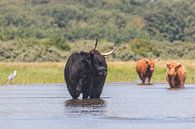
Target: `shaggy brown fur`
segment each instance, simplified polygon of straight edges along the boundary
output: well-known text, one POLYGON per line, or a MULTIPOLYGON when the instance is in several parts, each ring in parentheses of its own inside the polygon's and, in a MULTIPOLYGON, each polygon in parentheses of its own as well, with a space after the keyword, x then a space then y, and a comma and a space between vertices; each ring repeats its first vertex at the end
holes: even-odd
POLYGON ((139 77, 142 81, 142 84, 145 84, 146 79, 148 79, 148 84, 150 84, 150 82, 154 69, 155 65, 155 61, 159 60, 157 59, 141 59, 137 61, 136 68, 136 72, 138 73, 139 77))
POLYGON ((171 63, 167 63, 167 68, 166 79, 168 82, 171 88, 183 88, 184 86, 184 85, 186 78, 186 70, 184 66, 180 64, 174 63, 175 62, 171 63))

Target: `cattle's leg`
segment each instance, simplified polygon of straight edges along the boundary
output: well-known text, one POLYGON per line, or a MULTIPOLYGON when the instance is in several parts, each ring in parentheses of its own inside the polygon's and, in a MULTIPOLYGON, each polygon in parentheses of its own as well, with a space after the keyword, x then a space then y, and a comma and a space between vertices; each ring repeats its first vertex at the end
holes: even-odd
POLYGON ((96 93, 93 97, 93 98, 98 99, 100 98, 100 94, 102 93, 96 93))
MULTIPOLYGON (((68 88, 69 92, 73 99, 77 99, 79 96, 81 92, 81 91, 79 86, 73 87, 75 86, 68 86, 68 88)), ((73 84, 76 85, 78 84, 73 84)))
POLYGON ((145 84, 145 79, 147 78, 143 77, 142 78, 142 84, 145 84))
POLYGON ((141 74, 138 74, 140 79, 141 81, 142 79, 141 74))
POLYGON ((84 83, 82 87, 83 99, 87 99, 89 95, 89 87, 88 89, 86 81, 82 82, 84 83))
POLYGON ((92 95, 91 94, 90 99, 99 99, 100 97, 100 95, 92 95))
POLYGON ((83 99, 87 99, 89 95, 89 90, 85 89, 87 90, 83 91, 83 99))
POLYGON ((90 99, 96 99, 100 98, 101 91, 100 94, 97 88, 95 88, 92 90, 92 94, 90 95, 90 99))
POLYGON ((87 99, 88 98, 88 94, 83 94, 83 99, 87 99))
POLYGON ((83 99, 85 99, 89 98, 89 95, 90 97, 93 91, 92 88, 93 87, 93 83, 90 81, 94 78, 91 78, 90 76, 85 79, 86 81, 84 81, 84 86, 82 87, 83 99), (88 79, 89 80, 87 80, 87 79, 88 79))
POLYGON ((176 79, 174 77, 170 77, 169 82, 171 88, 177 88, 178 85, 176 79))
POLYGON ((94 89, 93 88, 91 95, 90 94, 90 99, 95 99, 96 98, 96 94, 94 89))
POLYGON ((77 99, 79 97, 80 93, 70 92, 71 95, 73 99, 77 99))
POLYGON ((90 97, 90 99, 94 99, 95 98, 92 94, 90 97))
POLYGON ((91 95, 90 94, 90 99, 99 99, 102 91, 102 87, 101 89, 93 89, 93 91, 91 95))
POLYGON ((149 85, 153 83, 149 82, 151 81, 151 77, 148 77, 148 83, 149 85))
POLYGON ((185 79, 187 78, 184 77, 180 83, 181 83, 181 87, 183 88, 184 87, 185 79))
POLYGON ((142 76, 144 75, 138 74, 140 79, 142 82, 143 85, 145 82, 145 78, 142 76))
POLYGON ((82 86, 83 99, 87 99, 89 95, 88 96, 88 91, 85 85, 83 88, 82 86))
POLYGON ((76 99, 80 96, 72 96, 74 100, 75 99, 76 99))
POLYGON ((183 88, 184 86, 184 81, 180 81, 179 86, 179 88, 183 88))

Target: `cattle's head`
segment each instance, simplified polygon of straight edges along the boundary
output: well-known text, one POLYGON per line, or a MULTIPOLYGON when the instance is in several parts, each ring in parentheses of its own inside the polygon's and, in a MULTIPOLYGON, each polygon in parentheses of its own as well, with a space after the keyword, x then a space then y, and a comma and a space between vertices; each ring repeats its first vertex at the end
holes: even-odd
POLYGON ((167 72, 168 76, 173 77, 175 77, 177 74, 179 68, 183 66, 180 64, 172 63, 168 63, 166 64, 167 66, 167 72))
POLYGON ((145 63, 147 64, 147 70, 154 71, 155 63, 155 61, 150 59, 145 59, 145 63))
POLYGON ((160 58, 156 58, 158 59, 145 59, 145 63, 147 64, 147 70, 154 71, 155 63, 156 62, 160 60, 160 58))
POLYGON ((97 50, 95 50, 97 46, 98 41, 96 38, 96 43, 94 49, 89 52, 91 65, 92 72, 96 75, 101 76, 106 76, 107 74, 107 66, 106 61, 104 56, 110 55, 111 54, 115 51, 116 47, 111 51, 107 53, 101 53, 97 50))
POLYGON ((104 57, 104 56, 101 55, 100 52, 96 50, 93 50, 89 52, 90 56, 91 64, 92 68, 92 72, 97 75, 102 76, 108 75, 107 74, 107 68, 106 61, 104 57))

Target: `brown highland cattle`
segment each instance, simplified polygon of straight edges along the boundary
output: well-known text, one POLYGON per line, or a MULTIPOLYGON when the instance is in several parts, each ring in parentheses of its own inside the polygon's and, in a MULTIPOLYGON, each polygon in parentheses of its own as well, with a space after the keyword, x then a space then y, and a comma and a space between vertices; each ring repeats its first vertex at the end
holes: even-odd
POLYGON ((142 84, 145 84, 146 79, 148 79, 148 84, 152 84, 150 82, 153 72, 154 72, 155 62, 159 60, 159 58, 155 59, 151 59, 143 58, 145 59, 141 59, 137 61, 136 68, 136 72, 138 73, 140 80, 141 78, 142 84))
POLYGON ((168 82, 170 86, 170 88, 183 88, 184 86, 184 85, 186 78, 186 70, 184 66, 180 64, 174 63, 174 62, 172 63, 167 63, 167 68, 166 79, 168 82))

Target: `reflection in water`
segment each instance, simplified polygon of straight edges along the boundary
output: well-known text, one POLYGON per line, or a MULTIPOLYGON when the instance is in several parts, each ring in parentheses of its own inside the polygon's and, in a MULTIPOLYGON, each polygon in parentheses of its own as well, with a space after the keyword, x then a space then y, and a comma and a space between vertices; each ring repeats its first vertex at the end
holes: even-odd
POLYGON ((185 89, 185 87, 182 87, 178 88, 166 88, 169 90, 180 90, 185 89))
POLYGON ((153 86, 153 83, 139 83, 136 85, 145 86, 153 86))
POLYGON ((98 116, 103 114, 105 111, 105 109, 104 109, 106 105, 104 100, 102 99, 86 99, 82 100, 78 99, 70 99, 65 102, 65 110, 69 115, 73 116, 77 115, 75 116, 90 115, 98 115, 98 116))
POLYGON ((93 106, 97 107, 101 107, 105 106, 105 101, 102 99, 81 99, 83 100, 77 99, 72 99, 68 100, 64 103, 66 103, 66 106, 77 107, 89 107, 93 106))

